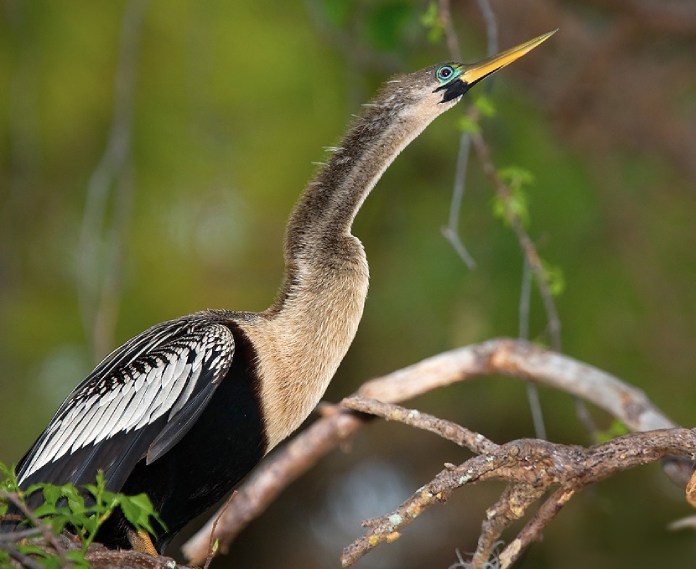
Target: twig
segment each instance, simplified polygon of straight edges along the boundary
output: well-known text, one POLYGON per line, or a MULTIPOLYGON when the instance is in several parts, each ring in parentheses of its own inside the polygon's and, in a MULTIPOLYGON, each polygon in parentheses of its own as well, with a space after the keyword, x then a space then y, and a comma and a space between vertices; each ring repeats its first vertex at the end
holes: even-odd
POLYGON ((577 490, 571 489, 560 488, 547 499, 518 535, 499 555, 500 565, 500 569, 506 569, 511 566, 520 556, 525 549, 533 542, 539 539, 543 530, 563 507, 574 495, 577 490))
POLYGON ((435 433, 445 439, 479 454, 494 451, 499 446, 482 435, 452 422, 412 409, 407 409, 397 405, 357 396, 351 396, 341 401, 341 406, 352 410, 377 416, 389 421, 397 421, 424 430, 435 433))
POLYGON ((490 558, 497 545, 502 534, 513 522, 522 518, 530 506, 545 493, 546 489, 544 486, 537 487, 526 483, 512 483, 506 487, 496 503, 486 511, 486 517, 483 521, 476 551, 472 559, 472 567, 483 567, 490 558))
MULTIPOLYGON (((532 271, 543 303, 547 318, 551 347, 557 351, 561 351, 561 324, 556 305, 549 287, 541 259, 531 238, 525 229, 520 219, 515 213, 511 207, 505 207, 506 220, 513 231, 532 271)), ((485 173, 491 182, 496 193, 505 205, 509 205, 511 201, 511 192, 509 188, 500 178, 491 158, 490 150, 483 136, 479 133, 472 133, 472 141, 477 156, 485 173)))
POLYGON ((18 531, 6 532, 0 532, 0 542, 16 542, 27 538, 36 536, 42 533, 40 529, 35 527, 31 527, 23 530, 18 531))
POLYGON ((449 53, 454 60, 459 61, 461 58, 461 50, 457 34, 456 34, 451 16, 450 5, 450 0, 438 0, 438 16, 444 31, 449 53))
POLYGON ((21 566, 30 569, 45 569, 42 565, 35 561, 30 557, 20 552, 20 551, 9 545, 3 545, 2 547, 11 557, 21 564, 21 566))
MULTIPOLYGON (((530 266, 525 256, 523 263, 522 280, 518 310, 518 318, 519 322, 518 333, 519 338, 525 340, 529 340, 529 317, 530 313, 532 282, 530 266)), ((536 437, 543 439, 547 438, 545 423, 537 386, 530 383, 526 385, 527 398, 531 413, 536 437)))
POLYGON ((471 141, 468 133, 462 133, 460 137, 459 149, 455 174, 448 218, 448 224, 441 229, 442 234, 451 245, 460 258, 471 271, 476 267, 476 262, 466 248, 459 234, 459 221, 462 201, 466 187, 466 175, 468 164, 468 158, 470 153, 471 141))
POLYGON ((213 559, 217 549, 215 536, 219 521, 222 516, 231 505, 238 493, 235 489, 225 503, 219 512, 213 523, 210 534, 210 541, 208 547, 208 553, 203 568, 208 569, 213 559))
MULTIPOLYGON (((495 54, 499 51, 498 26, 498 22, 490 2, 489 0, 477 0, 478 5, 486 27, 487 49, 487 55, 491 56, 495 54)), ((456 33, 453 28, 451 33, 456 33)))
MULTIPOLYGON (((464 132, 460 136, 458 153, 447 225, 441 228, 441 232, 444 238, 448 241, 460 258, 471 271, 476 267, 476 262, 462 241, 459 230, 459 222, 462 201, 466 188, 466 181, 471 143, 470 133, 464 132)), ((462 56, 458 38, 452 20, 450 6, 450 0, 438 0, 438 12, 440 21, 444 30, 449 53, 453 60, 460 61, 462 56)), ((479 0, 479 7, 486 23, 487 37, 487 48, 488 56, 496 53, 498 44, 497 21, 488 0, 479 0)), ((492 86, 490 81, 486 83, 487 90, 492 86)))

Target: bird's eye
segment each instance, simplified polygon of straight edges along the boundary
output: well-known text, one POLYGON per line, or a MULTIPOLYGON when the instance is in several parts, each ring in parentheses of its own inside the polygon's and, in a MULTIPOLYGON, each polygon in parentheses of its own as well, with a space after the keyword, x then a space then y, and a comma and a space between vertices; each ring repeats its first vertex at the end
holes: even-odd
POLYGON ((437 69, 436 75, 438 80, 443 83, 449 81, 455 74, 455 70, 452 66, 448 65, 444 65, 437 69))

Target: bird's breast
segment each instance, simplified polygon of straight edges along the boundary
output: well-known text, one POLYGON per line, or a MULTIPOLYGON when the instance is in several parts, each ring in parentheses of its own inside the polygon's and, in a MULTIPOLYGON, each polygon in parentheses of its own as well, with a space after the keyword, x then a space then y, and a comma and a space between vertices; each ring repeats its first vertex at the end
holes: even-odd
POLYGON ((363 254, 353 256, 348 260, 322 265, 315 262, 298 265, 294 285, 287 295, 280 309, 268 317, 243 325, 244 331, 254 344, 258 355, 257 368, 260 380, 260 397, 269 450, 299 427, 320 400, 354 338, 363 312, 369 280, 367 263, 363 254))

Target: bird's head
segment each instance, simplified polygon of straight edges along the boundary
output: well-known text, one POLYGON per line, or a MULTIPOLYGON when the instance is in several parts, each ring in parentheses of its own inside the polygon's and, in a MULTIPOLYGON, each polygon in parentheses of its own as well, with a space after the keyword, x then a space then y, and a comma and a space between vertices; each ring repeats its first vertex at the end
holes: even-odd
POLYGON ((417 114, 427 120, 431 120, 458 102, 465 93, 475 84, 523 56, 554 34, 555 30, 493 56, 472 64, 449 62, 431 66, 416 72, 395 77, 386 86, 379 99, 387 105, 391 104, 404 114, 417 114))

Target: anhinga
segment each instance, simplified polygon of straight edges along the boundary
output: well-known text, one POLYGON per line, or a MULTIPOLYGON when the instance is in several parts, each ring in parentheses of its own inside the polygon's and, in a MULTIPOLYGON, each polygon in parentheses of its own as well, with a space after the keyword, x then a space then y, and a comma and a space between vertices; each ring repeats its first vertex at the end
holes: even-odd
MULTIPOLYGON (((390 163, 431 121, 457 103, 472 85, 530 51, 551 36, 551 32, 476 64, 445 63, 394 78, 385 85, 302 194, 290 218, 285 239, 285 277, 275 304, 262 313, 209 310, 155 325, 115 350, 68 396, 44 431, 16 468, 19 482, 23 489, 36 482, 91 484, 101 469, 108 489, 131 494, 146 492, 168 528, 153 543, 159 552, 186 523, 222 498, 271 449, 298 428, 319 401, 354 338, 368 290, 368 266, 361 242, 351 234, 352 223, 364 200, 390 163)), ((97 538, 110 547, 135 547, 152 551, 152 545, 115 514, 97 538)))

